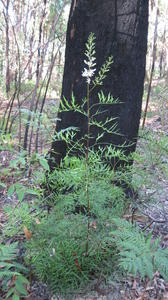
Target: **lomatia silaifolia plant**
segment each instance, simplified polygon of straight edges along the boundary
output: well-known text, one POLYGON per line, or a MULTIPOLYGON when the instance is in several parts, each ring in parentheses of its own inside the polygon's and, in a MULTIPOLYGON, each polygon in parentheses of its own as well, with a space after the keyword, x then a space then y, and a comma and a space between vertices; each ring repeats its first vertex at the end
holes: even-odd
MULTIPOLYGON (((60 167, 48 173, 45 184, 50 192, 44 200, 50 208, 49 213, 45 211, 39 216, 40 221, 32 226, 33 236, 26 244, 27 250, 26 260, 31 264, 36 276, 41 280, 47 283, 54 292, 67 292, 71 298, 71 292, 87 285, 92 280, 107 278, 113 272, 114 267, 121 268, 135 275, 139 274, 143 277, 147 276, 152 277, 152 273, 156 271, 159 265, 163 268, 165 257, 167 260, 167 251, 163 251, 156 245, 151 245, 151 239, 144 236, 130 223, 122 220, 128 202, 121 186, 117 186, 116 182, 122 182, 129 173, 125 169, 125 175, 122 166, 122 173, 111 166, 108 162, 113 159, 128 162, 128 157, 120 150, 115 148, 111 145, 102 146, 101 140, 104 134, 119 134, 117 130, 116 119, 108 117, 98 121, 97 116, 103 113, 108 106, 118 103, 110 94, 106 96, 100 88, 97 99, 97 103, 92 102, 92 92, 97 86, 101 87, 113 61, 110 56, 99 71, 96 70, 95 35, 91 33, 86 44, 85 59, 85 67, 81 75, 86 79, 86 96, 82 101, 81 106, 77 103, 74 94, 70 102, 64 96, 61 101, 59 110, 63 112, 73 111, 82 114, 87 122, 86 132, 83 137, 79 139, 77 134, 80 129, 72 127, 67 128, 55 134, 55 138, 66 142, 68 149, 66 157, 61 162, 60 167), (92 127, 97 127, 98 136, 93 136, 92 127)), ((168 269, 167 264, 161 274, 167 277, 168 269)), ((127 179, 126 183, 132 179, 127 179)))
MULTIPOLYGON (((101 129, 101 133, 96 138, 96 144, 98 145, 99 141, 103 136, 105 132, 112 134, 117 133, 116 127, 116 123, 114 123, 115 117, 108 118, 104 121, 97 121, 96 118, 99 114, 103 114, 98 108, 95 114, 91 114, 91 109, 96 104, 91 104, 91 97, 93 89, 97 86, 101 86, 108 73, 113 62, 112 56, 109 57, 103 66, 102 66, 94 80, 93 80, 96 70, 96 60, 95 53, 96 55, 95 46, 95 37, 94 33, 90 33, 86 46, 85 54, 86 58, 84 61, 85 67, 82 73, 82 77, 86 78, 86 97, 83 101, 82 108, 76 105, 74 96, 72 96, 72 101, 70 105, 64 97, 64 101, 61 101, 61 106, 60 104, 61 111, 68 110, 75 110, 87 117, 87 132, 84 138, 85 142, 86 140, 85 147, 79 141, 72 146, 72 141, 66 140, 70 145, 70 149, 78 148, 83 149, 85 159, 86 169, 86 179, 85 186, 86 190, 87 208, 87 236, 86 251, 86 255, 88 255, 89 242, 90 220, 90 207, 89 184, 89 156, 93 149, 90 145, 91 135, 91 127, 96 126, 101 129), (111 124, 111 126, 108 125, 111 124)), ((102 90, 98 95, 98 105, 108 104, 110 105, 118 102, 110 94, 106 97, 102 90)), ((99 153, 102 153, 106 150, 99 147, 99 153)), ((78 130, 78 128, 75 129, 78 130)))
POLYGON ((80 139, 76 139, 79 128, 70 127, 60 131, 55 134, 55 139, 65 141, 68 147, 67 155, 61 163, 59 167, 49 173, 45 184, 50 192, 49 196, 44 201, 51 207, 49 215, 41 219, 41 223, 36 226, 32 239, 27 244, 28 251, 27 256, 40 280, 47 282, 54 291, 78 288, 90 280, 103 273, 104 276, 111 272, 114 262, 114 254, 115 250, 113 246, 114 242, 109 238, 112 224, 112 218, 115 216, 121 217, 123 213, 126 202, 123 190, 115 184, 115 173, 105 161, 106 155, 116 151, 111 145, 102 147, 101 139, 105 133, 112 134, 119 134, 117 131, 116 119, 112 118, 104 118, 105 120, 98 120, 97 116, 101 114, 107 109, 107 105, 112 105, 118 103, 110 94, 106 96, 101 89, 103 82, 107 75, 113 62, 112 56, 109 57, 100 70, 96 71, 95 35, 91 33, 86 44, 85 59, 84 63, 85 67, 81 74, 86 80, 86 96, 82 101, 81 105, 77 104, 74 94, 69 102, 64 96, 60 103, 59 111, 63 112, 73 111, 83 115, 87 123, 87 128, 85 134, 80 139), (93 103, 92 98, 92 91, 99 86, 100 90, 97 97, 97 103, 93 103), (98 135, 94 137, 92 127, 98 127, 98 135))

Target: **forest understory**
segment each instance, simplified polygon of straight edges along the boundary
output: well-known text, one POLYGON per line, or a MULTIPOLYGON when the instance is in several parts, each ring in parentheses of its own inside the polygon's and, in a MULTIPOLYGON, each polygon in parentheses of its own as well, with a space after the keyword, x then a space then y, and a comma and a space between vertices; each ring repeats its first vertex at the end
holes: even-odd
POLYGON ((0 300, 168 300, 168 92, 168 29, 168 0, 119 0, 115 1, 51 0, 0 0, 0 251, 0 300))
MULTIPOLYGON (((139 132, 139 139, 136 152, 134 165, 136 171, 135 178, 133 178, 135 188, 123 217, 126 220, 137 224, 141 231, 150 232, 152 235, 152 241, 159 237, 160 239, 160 246, 164 249, 168 247, 168 220, 167 218, 168 206, 168 138, 167 134, 168 130, 167 122, 168 104, 163 99, 164 108, 161 107, 156 100, 159 97, 157 87, 163 83, 158 81, 153 83, 152 96, 147 117, 145 129, 139 132)), ((164 300, 168 299, 168 284, 158 272, 154 274, 152 280, 146 278, 143 280, 138 276, 130 276, 122 274, 119 270, 115 270, 111 275, 103 279, 96 276, 84 290, 70 292, 65 298, 60 295, 54 295, 47 286, 34 278, 30 270, 29 277, 30 281, 27 287, 28 295, 23 299, 32 300, 63 299, 94 300, 131 299, 143 300, 159 299, 164 300)), ((11 213, 15 215, 15 210, 25 203, 33 203, 33 195, 25 195, 21 203, 18 199, 17 193, 8 196, 8 188, 16 182, 22 185, 28 186, 33 190, 34 180, 31 175, 39 170, 40 166, 32 165, 32 169, 30 174, 24 171, 19 172, 20 164, 17 168, 18 174, 16 177, 16 168, 10 166, 10 162, 16 160, 16 152, 10 149, 16 148, 13 140, 0 142, 3 149, 0 153, 1 175, 1 180, 0 195, 1 199, 0 208, 0 228, 1 232, 5 232, 7 227, 7 235, 2 235, 0 241, 8 245, 17 241, 19 244, 19 256, 25 255, 22 244, 32 238, 34 232, 29 230, 28 226, 17 230, 18 222, 20 222, 18 212, 11 224, 11 213), (11 173, 9 176, 9 168, 11 173)), ((30 205, 33 216, 31 218, 35 224, 40 223, 38 215, 35 215, 31 205, 30 205)), ((23 214, 24 206, 19 213, 23 214)), ((0 299, 4 299, 3 293, 0 299)), ((30 224, 28 219, 27 224, 30 224)))

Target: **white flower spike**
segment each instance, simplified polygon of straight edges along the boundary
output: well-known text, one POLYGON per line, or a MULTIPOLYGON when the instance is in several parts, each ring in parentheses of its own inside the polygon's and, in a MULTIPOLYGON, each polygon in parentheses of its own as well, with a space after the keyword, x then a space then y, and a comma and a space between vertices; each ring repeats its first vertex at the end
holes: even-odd
POLYGON ((93 77, 96 70, 94 67, 96 66, 95 60, 97 59, 94 57, 95 51, 95 37, 93 33, 91 33, 88 39, 88 41, 86 45, 87 50, 86 50, 85 54, 87 58, 87 60, 84 60, 84 62, 87 66, 88 67, 83 69, 85 70, 82 72, 82 77, 86 77, 86 81, 89 85, 91 82, 91 78, 93 77))

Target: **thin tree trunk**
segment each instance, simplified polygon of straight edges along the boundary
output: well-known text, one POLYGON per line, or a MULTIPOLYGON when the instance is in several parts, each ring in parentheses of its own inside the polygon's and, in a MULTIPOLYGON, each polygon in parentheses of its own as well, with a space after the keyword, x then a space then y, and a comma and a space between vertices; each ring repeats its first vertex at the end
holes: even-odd
POLYGON ((41 19, 39 29, 39 33, 38 50, 37 60, 36 77, 36 82, 35 87, 33 92, 30 106, 29 113, 25 129, 24 140, 24 146, 23 144, 24 150, 27 150, 28 142, 29 131, 30 127, 30 123, 32 118, 32 114, 34 106, 36 99, 37 94, 37 90, 39 86, 41 75, 41 71, 42 65, 40 64, 41 42, 42 32, 43 24, 46 13, 46 0, 44 0, 44 5, 43 12, 41 16, 41 19))
POLYGON ((163 35, 162 40, 162 47, 161 52, 159 65, 160 71, 160 77, 164 76, 165 67, 166 63, 165 59, 166 57, 166 41, 167 25, 167 19, 168 7, 168 3, 166 8, 165 15, 165 23, 163 35))
POLYGON ((157 7, 156 16, 155 24, 154 35, 153 47, 152 56, 152 65, 150 74, 150 78, 149 83, 147 96, 145 108, 144 113, 142 127, 142 129, 144 129, 147 113, 150 97, 152 84, 153 79, 153 75, 155 67, 156 57, 157 45, 158 29, 158 23, 159 11, 159 7, 157 7))
MULTIPOLYGON (((40 83, 41 74, 42 76, 43 66, 44 60, 46 55, 48 46, 52 35, 55 34, 56 26, 59 21, 61 15, 63 11, 63 9, 65 5, 65 1, 63 2, 59 15, 54 17, 53 20, 52 25, 48 39, 44 47, 44 44, 41 52, 41 45, 42 33, 42 27, 44 19, 46 13, 45 12, 46 4, 46 0, 44 0, 44 10, 42 16, 41 22, 39 28, 39 37, 38 50, 40 49, 40 52, 38 51, 38 57, 36 73, 36 80, 37 82, 37 78, 40 83), (38 74, 38 78, 37 76, 38 74)), ((30 137, 29 142, 29 155, 31 151, 31 145, 33 134, 34 126, 32 125, 30 137)), ((40 88, 40 92, 38 98, 37 96, 34 112, 38 111, 37 110, 41 90, 40 88)), ((25 132, 25 136, 24 140, 25 142, 26 140, 26 135, 28 139, 28 133, 30 125, 27 125, 26 128, 25 132)), ((24 148, 25 146, 27 147, 26 143, 24 142, 24 148)), ((45 99, 44 97, 44 101, 45 103, 45 99)), ((31 121, 31 117, 29 117, 30 119, 31 121)), ((48 86, 47 89, 48 91, 48 86)), ((35 104, 35 99, 34 102, 35 104)), ((59 47, 60 49, 60 46, 59 47)))
POLYGON ((15 77, 15 88, 12 98, 10 105, 8 114, 5 126, 4 132, 7 133, 8 129, 9 122, 11 115, 12 110, 14 103, 17 92, 17 72, 16 70, 15 77))
POLYGON ((38 146, 39 134, 40 126, 41 118, 43 111, 43 110, 45 103, 48 90, 52 74, 56 58, 57 58, 57 52, 52 59, 52 62, 51 62, 49 74, 46 87, 45 92, 43 97, 41 106, 40 111, 38 122, 37 133, 36 131, 36 136, 35 149, 37 153, 38 151, 38 146))
POLYGON ((33 51, 33 46, 34 38, 35 26, 36 14, 36 10, 33 15, 33 26, 32 31, 29 42, 30 48, 29 61, 30 63, 28 65, 28 79, 31 80, 32 78, 32 63, 31 59, 32 61, 33 51))
POLYGON ((10 44, 9 35, 9 8, 10 0, 7 0, 6 5, 6 12, 5 10, 4 15, 6 26, 6 48, 5 52, 6 62, 6 92, 7 96, 8 96, 10 89, 10 70, 9 53, 9 42, 10 44))
POLYGON ((42 72, 42 69, 41 72, 40 71, 40 65, 42 65, 41 58, 41 45, 42 41, 43 25, 46 13, 46 6, 47 0, 43 0, 44 4, 43 14, 42 12, 42 14, 40 23, 39 28, 39 35, 38 48, 37 63, 36 73, 36 77, 37 79, 40 75, 41 78, 41 74, 38 73, 43 73, 42 72))
POLYGON ((163 65, 165 53, 165 48, 166 34, 166 24, 165 26, 162 40, 162 47, 160 57, 159 66, 160 74, 160 78, 162 77, 163 71, 163 65))

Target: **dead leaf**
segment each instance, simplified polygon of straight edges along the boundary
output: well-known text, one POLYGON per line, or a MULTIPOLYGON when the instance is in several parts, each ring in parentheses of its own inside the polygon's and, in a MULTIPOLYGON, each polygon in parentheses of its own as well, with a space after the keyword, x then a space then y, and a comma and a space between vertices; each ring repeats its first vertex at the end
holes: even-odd
POLYGON ((78 270, 81 271, 81 267, 79 263, 77 256, 76 258, 77 254, 78 253, 73 253, 74 261, 75 264, 78 270))
POLYGON ((28 228, 24 226, 24 233, 27 240, 29 240, 32 236, 32 232, 27 229, 28 228))
POLYGON ((77 258, 76 257, 74 261, 76 266, 79 271, 81 271, 81 267, 77 258))

